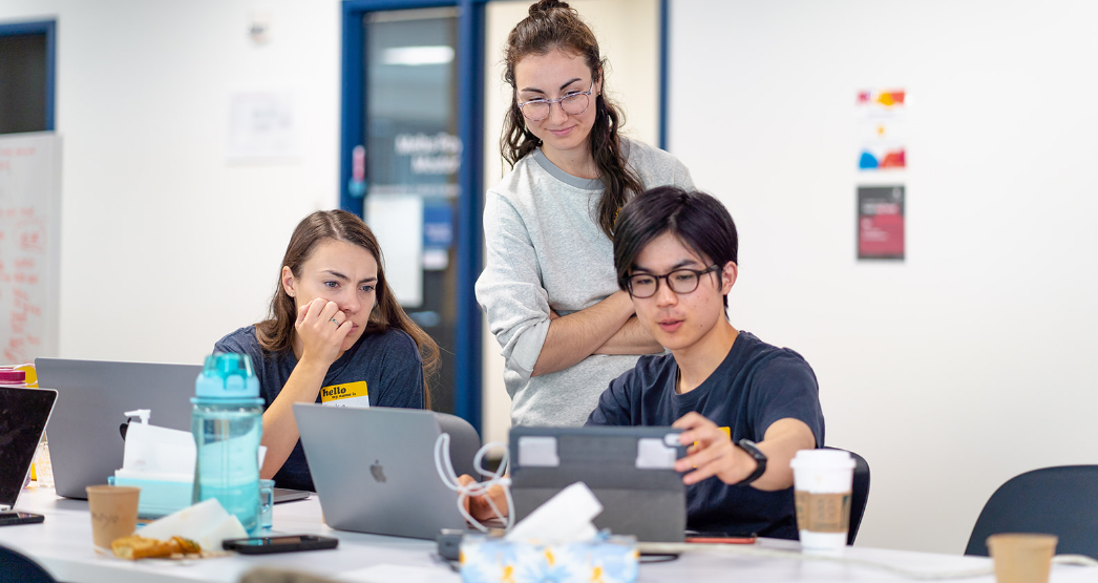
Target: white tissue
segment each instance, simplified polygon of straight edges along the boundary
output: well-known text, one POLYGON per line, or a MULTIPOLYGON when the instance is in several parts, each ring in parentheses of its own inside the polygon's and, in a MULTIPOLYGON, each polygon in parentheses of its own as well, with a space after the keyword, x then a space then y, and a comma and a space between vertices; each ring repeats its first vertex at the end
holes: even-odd
MULTIPOLYGON (((196 447, 194 437, 191 432, 154 426, 143 423, 129 423, 126 435, 123 462, 123 467, 114 473, 117 478, 180 482, 193 482, 196 463, 196 447)), ((260 445, 258 453, 258 466, 262 467, 267 447, 260 445)))
POLYGON ((532 512, 524 519, 513 526, 505 537, 508 542, 530 542, 535 541, 545 544, 558 544, 587 541, 595 537, 597 530, 591 522, 604 508, 584 482, 577 482, 565 488, 532 512))
POLYGON ((227 512, 216 498, 211 498, 157 520, 138 530, 137 534, 149 538, 167 540, 174 536, 179 536, 197 542, 203 550, 221 550, 221 542, 226 539, 235 538, 246 538, 248 534, 238 519, 227 512))
POLYGON ((171 429, 139 423, 130 423, 127 429, 124 449, 123 468, 116 473, 116 477, 123 477, 137 479, 156 479, 166 481, 193 481, 196 453, 194 437, 190 432, 171 429))

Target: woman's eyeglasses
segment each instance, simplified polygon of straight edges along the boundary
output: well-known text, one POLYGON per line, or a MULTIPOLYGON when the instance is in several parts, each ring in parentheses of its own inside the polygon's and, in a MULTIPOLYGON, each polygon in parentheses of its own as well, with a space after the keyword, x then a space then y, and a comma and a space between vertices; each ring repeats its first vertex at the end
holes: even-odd
POLYGON ((593 91, 594 81, 588 91, 571 93, 555 99, 536 99, 517 103, 525 118, 531 121, 541 121, 549 116, 552 104, 557 103, 562 110, 569 115, 579 115, 585 113, 590 104, 590 96, 593 91))

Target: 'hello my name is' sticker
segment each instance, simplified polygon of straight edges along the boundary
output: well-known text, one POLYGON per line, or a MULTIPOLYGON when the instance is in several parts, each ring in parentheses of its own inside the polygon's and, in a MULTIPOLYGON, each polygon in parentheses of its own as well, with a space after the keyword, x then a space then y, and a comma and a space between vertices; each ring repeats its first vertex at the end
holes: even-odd
POLYGON ((344 384, 322 387, 321 392, 321 398, 322 404, 326 406, 369 408, 368 391, 366 380, 344 384))

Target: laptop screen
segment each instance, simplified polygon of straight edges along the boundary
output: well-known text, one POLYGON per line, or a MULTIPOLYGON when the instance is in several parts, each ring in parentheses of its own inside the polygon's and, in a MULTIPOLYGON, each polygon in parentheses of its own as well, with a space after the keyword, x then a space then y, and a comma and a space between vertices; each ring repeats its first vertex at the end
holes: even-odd
POLYGON ((44 389, 0 387, 0 506, 14 506, 37 450, 39 441, 47 423, 57 395, 56 391, 44 389))

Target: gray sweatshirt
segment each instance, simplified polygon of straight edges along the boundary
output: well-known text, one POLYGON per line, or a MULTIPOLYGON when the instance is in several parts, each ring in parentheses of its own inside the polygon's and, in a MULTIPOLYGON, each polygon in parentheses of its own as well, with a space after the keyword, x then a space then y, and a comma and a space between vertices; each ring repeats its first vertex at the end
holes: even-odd
MULTIPOLYGON (((592 306, 618 290, 611 241, 596 223, 597 206, 604 188, 601 180, 588 180, 569 175, 549 161, 539 149, 521 159, 497 186, 488 190, 485 201, 484 230, 486 245, 486 265, 475 286, 477 300, 486 312, 490 328, 500 344, 506 362, 505 387, 512 399, 511 416, 512 426, 583 425, 610 381, 635 365, 638 355, 592 355, 568 369, 535 377, 530 376, 547 336, 551 309, 561 316, 592 306)), ((694 189, 688 170, 672 155, 642 143, 622 139, 628 163, 646 189, 666 185, 694 189)))

